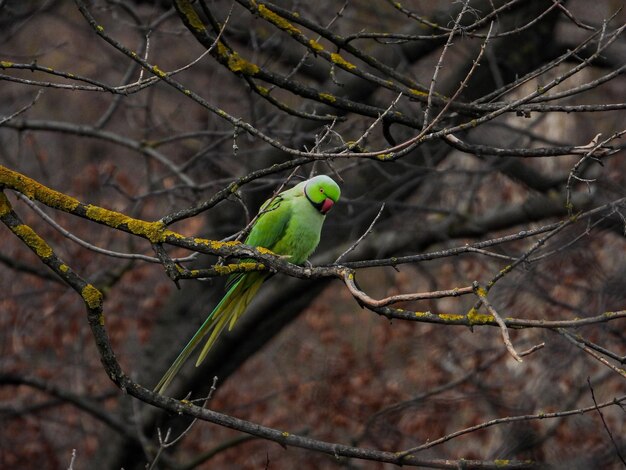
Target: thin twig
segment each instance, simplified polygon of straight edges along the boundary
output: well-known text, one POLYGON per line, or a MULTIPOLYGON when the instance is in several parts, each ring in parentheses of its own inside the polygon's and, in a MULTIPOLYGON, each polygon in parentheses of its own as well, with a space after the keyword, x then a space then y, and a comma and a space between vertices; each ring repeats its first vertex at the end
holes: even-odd
POLYGON ((72 451, 70 462, 68 466, 67 470, 73 470, 76 457, 76 451, 75 447, 72 451))
MULTIPOLYGON (((171 428, 168 429, 164 438, 162 436, 162 432, 160 428, 157 428, 157 435, 159 443, 159 448, 148 470, 152 470, 155 466, 163 451, 168 448, 178 443, 183 437, 187 435, 198 420, 198 418, 194 417, 190 424, 175 438, 169 442, 169 438, 171 434, 171 428)), ((211 399, 213 394, 216 390, 216 385, 218 380, 218 376, 214 376, 211 387, 206 398, 201 399, 203 403, 199 406, 204 409, 206 405, 211 399)), ((189 401, 184 398, 183 402, 193 403, 200 400, 195 400, 189 401)))
POLYGON ((591 356, 595 359, 623 377, 626 378, 626 370, 618 367, 614 365, 577 339, 574 335, 563 328, 558 328, 555 330, 571 343, 591 356))
POLYGON ((344 282, 349 291, 357 300, 362 305, 372 308, 380 308, 395 303, 405 301, 427 300, 436 298, 453 297, 469 294, 473 292, 473 286, 462 287, 449 290, 434 291, 430 292, 409 294, 401 294, 392 296, 378 300, 372 298, 357 287, 353 272, 349 270, 345 270, 343 278, 344 282))
POLYGON ((39 90, 36 95, 30 103, 24 106, 13 113, 0 119, 0 126, 9 121, 13 119, 26 111, 35 105, 35 104, 43 93, 43 90, 39 90))
POLYGON ((447 40, 440 55, 432 76, 428 94, 427 105, 425 110, 422 128, 422 132, 424 132, 429 124, 429 117, 433 104, 433 97, 435 93, 435 87, 439 73, 439 72, 443 65, 443 61, 446 53, 452 44, 452 40, 459 29, 461 20, 468 8, 469 4, 469 0, 465 0, 460 12, 454 22, 454 25, 448 36, 447 40))
POLYGON ((403 94, 404 93, 399 93, 396 97, 391 103, 385 110, 384 112, 380 114, 355 142, 351 143, 345 151, 354 149, 358 149, 360 144, 364 141, 373 129, 387 116, 396 105, 399 101, 403 94))
POLYGON ((454 103, 464 89, 466 88, 469 81, 480 64, 480 62, 485 51, 488 43, 490 41, 494 23, 492 22, 490 26, 485 39, 482 44, 478 54, 475 60, 473 60, 471 68, 466 74, 455 92, 442 108, 434 119, 428 124, 425 122, 419 137, 423 136, 433 128, 443 117, 452 104, 454 103))
POLYGON ((587 377, 587 381, 591 394, 593 402, 598 413, 600 417, 606 431, 615 449, 618 456, 626 469, 626 461, 620 452, 620 448, 617 444, 607 424, 603 414, 598 406, 595 396, 594 390, 591 384, 591 381, 589 377, 587 377))
POLYGON ((338 264, 351 252, 371 233, 376 223, 380 217, 385 207, 385 203, 383 203, 380 208, 377 214, 365 232, 346 250, 335 260, 333 264, 338 264))
POLYGON ((626 401, 626 396, 623 396, 601 403, 596 406, 592 406, 565 411, 546 413, 541 413, 530 415, 524 415, 493 419, 449 434, 440 438, 398 453, 399 456, 405 457, 426 449, 439 445, 462 435, 470 433, 496 425, 507 423, 525 421, 558 418, 578 415, 589 412, 594 411, 598 408, 603 408, 614 405, 619 405, 626 401))
POLYGON ((519 353, 519 356, 522 357, 529 355, 545 347, 545 342, 542 342, 526 350, 519 353))
MULTIPOLYGON (((154 263, 161 263, 160 258, 134 253, 124 253, 101 248, 90 243, 78 237, 67 230, 60 225, 26 196, 20 193, 16 193, 17 197, 25 203, 46 222, 65 237, 73 241, 83 247, 91 251, 108 256, 117 258, 139 260, 154 263)), ((194 254, 187 257, 172 259, 176 262, 182 262, 194 260, 198 256, 194 254)))
POLYGON ((482 289, 476 281, 473 286, 475 294, 480 299, 497 323, 500 328, 503 340, 506 347, 509 352, 514 359, 519 362, 523 362, 523 360, 514 348, 509 335, 508 329, 504 321, 497 311, 490 302, 487 297, 487 292, 483 287, 482 289))
POLYGON ((626 129, 616 132, 609 137, 599 142, 598 141, 601 135, 602 134, 598 134, 586 145, 578 147, 576 152, 572 151, 572 153, 583 153, 583 157, 575 164, 569 173, 566 185, 566 206, 571 215, 574 208, 571 201, 572 193, 572 180, 577 179, 575 180, 586 182, 592 182, 592 180, 588 180, 578 177, 577 174, 582 164, 592 157, 598 161, 598 159, 615 152, 603 147, 611 141, 617 139, 626 134, 626 129))

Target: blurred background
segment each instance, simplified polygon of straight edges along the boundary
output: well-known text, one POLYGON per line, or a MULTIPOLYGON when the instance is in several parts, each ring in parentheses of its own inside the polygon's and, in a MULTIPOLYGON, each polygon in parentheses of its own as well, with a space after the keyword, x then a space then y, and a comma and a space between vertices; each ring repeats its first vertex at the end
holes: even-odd
MULTIPOLYGON (((193 2, 98 0, 84 3, 99 27, 92 27, 73 1, 0 1, 0 164, 78 200, 151 221, 208 200, 235 180, 252 175, 236 192, 209 209, 171 226, 181 234, 218 240, 234 236, 255 216, 259 206, 297 170, 288 185, 319 172, 340 180, 343 198, 328 216, 313 265, 330 265, 367 231, 368 235, 342 261, 356 263, 359 288, 375 299, 397 294, 443 290, 488 282, 531 249, 543 235, 523 237, 456 256, 441 254, 397 264, 388 258, 436 252, 570 221, 493 286, 488 297, 503 317, 546 321, 590 318, 626 309, 626 169, 623 137, 626 105, 624 12, 622 1, 368 1, 264 2, 206 0, 193 2), (424 139, 386 160, 361 153, 387 150, 420 134, 424 139), (298 152, 333 153, 303 163, 298 152), (159 79, 153 72, 164 72, 180 89, 159 79), (233 125, 218 109, 250 126, 233 125), (452 129, 457 142, 441 137, 452 129), (142 69, 133 53, 151 66, 142 69), (591 216, 574 217, 603 206, 591 216)), ((546 343, 519 363, 507 353, 499 329, 389 319, 359 305, 340 280, 299 280, 280 274, 269 280, 235 329, 223 337, 201 368, 188 364, 172 387, 171 396, 205 397, 217 376, 216 389, 207 407, 252 422, 330 442, 395 452, 424 445, 414 456, 428 459, 531 460, 558 468, 622 468, 626 451, 624 408, 626 343, 623 317, 569 329, 613 367, 607 367, 552 328, 508 329, 517 352, 546 343), (511 417, 434 445, 426 444, 471 426, 511 417), (541 414, 583 409, 588 411, 541 420, 541 414), (621 404, 594 410, 593 406, 621 398, 621 404)), ((387 463, 351 460, 281 445, 205 422, 196 423, 175 446, 159 450, 158 430, 178 435, 190 424, 121 393, 104 373, 80 298, 3 226, 0 261, 0 468, 242 468, 393 468, 387 463)), ((148 241, 39 205, 56 227, 7 189, 16 212, 78 273, 105 293, 106 326, 118 359, 131 378, 151 389, 224 293, 222 278, 182 280, 178 290, 160 264, 95 252, 93 246, 116 252, 155 256, 148 241), (65 237, 59 226, 88 243, 84 246, 65 237)), ((465 316, 477 301, 469 294, 393 305, 404 310, 465 316)), ((191 268, 209 267, 218 259, 202 255, 184 265, 191 268)), ((187 257, 190 252, 167 246, 170 256, 187 257)))

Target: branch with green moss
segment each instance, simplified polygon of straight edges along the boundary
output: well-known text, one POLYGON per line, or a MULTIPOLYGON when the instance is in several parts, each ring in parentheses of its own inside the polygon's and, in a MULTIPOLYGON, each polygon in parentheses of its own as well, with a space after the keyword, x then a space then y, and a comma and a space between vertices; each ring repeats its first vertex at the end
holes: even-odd
MULTIPOLYGON (((0 166, 0 187, 17 191, 30 199, 38 201, 47 206, 144 239, 154 244, 167 244, 197 252, 225 257, 253 258, 261 263, 245 263, 237 268, 230 266, 217 266, 205 271, 191 272, 181 268, 181 276, 185 278, 202 277, 213 275, 226 275, 236 272, 269 269, 302 278, 340 277, 341 267, 305 268, 291 264, 264 248, 247 246, 239 242, 223 242, 195 237, 187 237, 168 229, 164 221, 147 221, 131 217, 121 213, 90 204, 85 204, 70 196, 52 189, 16 171, 0 166)), ((11 223, 10 228, 17 235, 47 264, 52 250, 47 243, 35 234, 28 225, 11 223)), ((0 216, 13 213, 6 195, 2 193, 0 216)))
POLYGON ((403 92, 408 96, 425 102, 427 95, 427 87, 416 82, 409 76, 401 74, 394 68, 388 66, 362 50, 350 44, 349 40, 306 18, 269 2, 259 2, 247 0, 237 0, 242 6, 284 31, 313 53, 322 57, 328 62, 373 83, 396 92, 403 92), (338 50, 344 50, 372 68, 381 72, 383 76, 387 76, 396 80, 402 87, 388 81, 382 80, 375 76, 361 70, 354 64, 346 60, 341 54, 328 52, 320 42, 308 38, 294 23, 314 32, 328 41, 338 50))
MULTIPOLYGON (((79 10, 97 34, 116 49, 138 63, 146 70, 211 112, 238 128, 242 129, 279 150, 296 157, 303 157, 309 160, 325 160, 336 158, 363 157, 361 153, 346 153, 330 154, 322 152, 314 153, 298 150, 290 147, 262 132, 250 124, 211 104, 197 93, 175 80, 171 76, 156 65, 147 62, 136 53, 106 34, 103 27, 97 23, 82 0, 75 0, 79 10)), ((346 104, 345 110, 372 117, 377 117, 384 112, 383 108, 364 105, 339 97, 325 93, 320 93, 316 90, 304 87, 298 90, 305 96, 327 104, 339 105, 346 104)), ((255 68, 242 65, 240 57, 234 56, 228 52, 225 46, 220 48, 218 43, 217 53, 222 55, 222 59, 234 66, 241 72, 256 70, 255 68)), ((419 124, 419 120, 397 113, 393 113, 394 121, 403 122, 413 127, 419 124)), ((275 77, 277 86, 285 87, 290 81, 280 77, 275 77)), ((393 157, 398 158, 407 154, 412 148, 402 152, 396 152, 393 157)), ((384 151, 370 153, 370 157, 380 159, 379 155, 384 154, 384 151)), ((207 34, 205 44, 211 44, 209 36, 207 34)), ((257 77, 261 72, 252 75, 257 77)))
MULTIPOLYGON (((238 52, 230 48, 220 40, 211 53, 214 58, 232 72, 247 78, 261 79, 297 95, 341 110, 375 118, 384 112, 384 108, 368 105, 329 93, 320 91, 272 72, 243 58, 238 52)), ((273 14, 271 10, 261 4, 256 9, 250 4, 245 6, 253 13, 259 14, 275 25, 280 25, 304 46, 330 63, 381 87, 387 88, 395 92, 401 92, 412 98, 422 96, 423 92, 415 88, 400 87, 389 81, 381 79, 365 72, 360 72, 357 66, 349 62, 339 54, 326 51, 320 44, 308 38, 298 29, 292 26, 285 20, 281 21, 279 15, 273 14)), ((216 41, 208 32, 199 16, 187 0, 177 0, 174 4, 184 24, 199 42, 208 49, 216 41)), ((399 112, 395 112, 389 119, 415 128, 420 125, 420 120, 399 112)))
MULTIPOLYGON (((288 34, 311 53, 322 58, 332 66, 336 66, 349 73, 377 87, 400 93, 412 100, 416 100, 425 102, 428 98, 427 88, 395 70, 357 48, 350 45, 348 40, 313 22, 268 2, 253 2, 240 0, 239 3, 250 11, 288 34), (348 60, 338 52, 330 52, 316 40, 311 39, 292 23, 300 24, 330 41, 338 51, 343 49, 369 66, 381 72, 382 76, 391 77, 397 81, 380 78, 366 71, 348 60)), ((300 96, 340 109, 375 118, 382 113, 382 109, 346 99, 337 95, 318 91, 269 71, 244 59, 235 51, 220 41, 213 55, 217 60, 233 72, 241 75, 248 80, 252 77, 261 79, 300 96)), ((183 22, 200 43, 209 49, 214 40, 208 33, 202 20, 187 0, 176 0, 175 5, 183 22)), ((439 105, 448 105, 454 110, 475 113, 480 112, 480 105, 452 103, 445 96, 435 93, 432 100, 439 105)), ((421 125, 418 120, 399 112, 395 112, 387 119, 416 128, 421 125)))
MULTIPOLYGON (((151 64, 129 49, 105 33, 104 28, 97 23, 82 0, 75 0, 80 11, 97 34, 111 45, 163 81, 221 118, 259 138, 277 149, 296 157, 304 157, 310 160, 326 160, 336 158, 369 158, 386 162, 392 162, 407 155, 425 142, 442 138, 453 133, 470 129, 510 112, 516 112, 520 107, 529 103, 585 67, 615 41, 622 30, 621 28, 610 34, 607 39, 589 59, 555 78, 539 89, 519 99, 506 103, 502 103, 486 114, 479 110, 480 117, 449 127, 434 130, 426 134, 420 134, 394 147, 368 152, 313 153, 294 149, 267 135, 248 123, 211 104, 196 93, 174 79, 155 64, 151 64)), ((250 63, 219 41, 212 51, 221 62, 234 72, 261 79, 304 97, 309 98, 342 110, 376 118, 385 112, 383 108, 361 104, 342 97, 303 86, 285 78, 264 70, 255 64, 250 63)), ((201 20, 189 2, 185 0, 177 0, 176 5, 183 21, 200 42, 209 49, 214 43, 201 20)), ((386 121, 400 123, 418 129, 421 125, 420 120, 395 111, 385 116, 386 121)), ((268 3, 263 3, 269 11, 276 13, 277 9, 267 7, 268 3)), ((537 156, 545 156, 543 150, 535 151, 537 156)), ((454 103, 449 109, 455 109, 459 103, 454 103)), ((281 9, 279 17, 287 14, 281 9)), ((406 93, 405 89, 391 88, 406 93)))
MULTIPOLYGON (((247 246, 238 242, 223 242, 195 237, 187 237, 168 229, 162 221, 151 222, 130 217, 118 212, 89 204, 85 204, 72 197, 49 188, 13 170, 0 166, 0 187, 11 189, 21 193, 50 207, 145 239, 154 244, 164 244, 187 249, 196 252, 224 257, 251 258, 258 261, 241 265, 214 266, 205 270, 192 271, 176 264, 177 270, 169 273, 173 280, 205 277, 260 270, 270 270, 303 279, 336 278, 342 280, 360 303, 367 308, 388 318, 471 327, 478 325, 500 326, 491 314, 480 314, 475 308, 466 313, 435 313, 397 309, 373 300, 360 291, 356 282, 354 269, 375 266, 387 266, 457 255, 463 252, 471 252, 468 245, 450 250, 408 257, 348 263, 344 266, 334 265, 309 268, 292 264, 263 248, 247 246)), ((0 217, 19 238, 25 243, 48 265, 57 273, 68 273, 68 266, 51 257, 53 249, 28 226, 15 221, 15 216, 6 197, 2 194, 0 217), (5 222, 4 216, 9 217, 9 223, 5 222)), ((610 321, 626 317, 626 311, 604 313, 590 318, 554 321, 510 318, 504 318, 506 327, 521 328, 542 328, 573 327, 610 321)), ((564 224, 560 222, 532 231, 524 232, 477 244, 481 247, 525 238, 540 233, 552 233, 564 224)), ((417 294, 417 298, 436 298, 446 296, 454 296, 470 293, 468 288, 431 293, 417 294)), ((626 202, 625 198, 578 215, 577 220, 588 218, 626 202)), ((80 291, 93 292, 96 288, 83 286, 80 291)), ((62 276, 63 280, 69 283, 76 280, 62 276)), ((407 299, 400 296, 393 303, 407 299)))

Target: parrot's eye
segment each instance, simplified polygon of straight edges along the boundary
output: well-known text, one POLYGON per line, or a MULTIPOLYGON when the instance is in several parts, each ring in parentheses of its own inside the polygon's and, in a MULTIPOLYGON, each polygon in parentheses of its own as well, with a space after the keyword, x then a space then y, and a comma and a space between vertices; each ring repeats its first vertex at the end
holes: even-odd
POLYGON ((324 189, 322 188, 320 188, 320 192, 323 193, 324 193, 324 189))

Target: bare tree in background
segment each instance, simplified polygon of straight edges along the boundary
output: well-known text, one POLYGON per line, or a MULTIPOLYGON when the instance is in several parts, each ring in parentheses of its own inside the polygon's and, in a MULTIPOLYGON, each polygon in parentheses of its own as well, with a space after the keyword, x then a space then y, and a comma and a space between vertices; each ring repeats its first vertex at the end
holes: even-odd
POLYGON ((2 223, 0 326, 0 467, 5 468, 392 468, 396 465, 432 468, 622 468, 625 463, 626 316, 625 13, 611 0, 329 1, 182 0, 166 1, 4 1, 0 1, 0 219, 2 223), (342 201, 329 216, 311 267, 301 267, 238 243, 261 203, 281 187, 322 172, 342 182, 342 201), (225 275, 245 269, 275 271, 236 328, 222 337, 201 367, 186 366, 165 397, 150 390, 223 294, 225 275), (240 257, 256 261, 238 266, 240 257))

